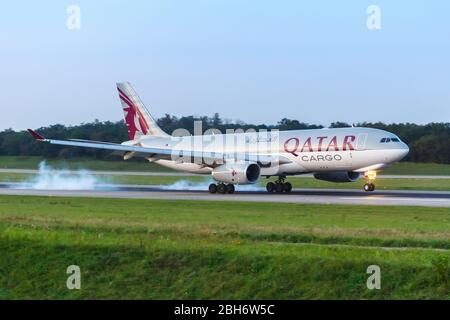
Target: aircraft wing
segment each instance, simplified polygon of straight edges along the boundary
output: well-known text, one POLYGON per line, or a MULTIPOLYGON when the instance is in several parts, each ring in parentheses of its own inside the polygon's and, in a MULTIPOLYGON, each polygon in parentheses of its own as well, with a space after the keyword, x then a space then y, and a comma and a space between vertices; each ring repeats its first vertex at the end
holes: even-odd
POLYGON ((150 158, 174 160, 179 159, 180 162, 186 162, 186 158, 192 163, 192 158, 203 159, 204 163, 214 167, 230 161, 237 161, 235 160, 254 162, 264 165, 276 163, 278 164, 289 163, 292 161, 283 156, 275 155, 251 154, 226 154, 226 153, 176 149, 166 148, 168 149, 160 148, 146 147, 134 145, 128 145, 77 139, 71 140, 63 140, 47 139, 33 130, 28 129, 29 133, 38 141, 58 145, 109 150, 118 152, 122 152, 130 154, 138 154, 150 158))

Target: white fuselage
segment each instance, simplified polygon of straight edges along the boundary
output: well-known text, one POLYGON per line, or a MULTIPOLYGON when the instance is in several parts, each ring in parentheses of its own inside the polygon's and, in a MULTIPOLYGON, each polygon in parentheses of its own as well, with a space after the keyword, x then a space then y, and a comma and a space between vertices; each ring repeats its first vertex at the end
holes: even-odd
MULTIPOLYGON (((284 161, 266 166, 261 166, 261 176, 293 175, 313 172, 325 172, 350 171, 363 172, 380 169, 400 160, 409 152, 408 146, 392 133, 378 129, 351 128, 302 130, 288 131, 250 132, 219 135, 186 136, 182 137, 164 137, 144 136, 137 142, 144 147, 154 147, 181 150, 185 149, 209 152, 243 153, 264 155, 279 156, 284 161), (390 141, 382 143, 383 139, 390 141)), ((198 161, 184 161, 169 159, 155 159, 156 163, 176 170, 200 174, 211 174, 212 166, 205 166, 202 160, 198 161)))

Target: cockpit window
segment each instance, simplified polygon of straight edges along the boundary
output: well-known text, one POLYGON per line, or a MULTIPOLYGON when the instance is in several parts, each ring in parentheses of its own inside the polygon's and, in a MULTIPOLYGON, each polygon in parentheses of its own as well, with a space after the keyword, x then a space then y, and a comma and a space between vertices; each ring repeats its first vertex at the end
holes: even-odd
POLYGON ((380 143, 388 143, 392 141, 393 142, 399 142, 401 141, 397 138, 392 138, 386 137, 388 138, 382 138, 380 141, 380 143))

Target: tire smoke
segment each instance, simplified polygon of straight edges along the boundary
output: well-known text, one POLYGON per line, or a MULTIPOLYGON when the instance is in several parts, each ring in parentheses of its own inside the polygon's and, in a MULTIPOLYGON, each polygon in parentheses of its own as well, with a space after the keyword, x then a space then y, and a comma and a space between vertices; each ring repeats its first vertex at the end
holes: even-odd
POLYGON ((72 171, 57 169, 47 165, 45 161, 39 162, 39 171, 37 175, 26 181, 23 183, 29 188, 40 190, 94 190, 99 182, 100 182, 98 178, 87 170, 83 169, 72 171))
MULTIPOLYGON (((157 187, 163 190, 184 191, 207 191, 210 183, 218 183, 210 178, 205 178, 205 181, 198 181, 194 182, 186 179, 179 180, 169 185, 160 185, 157 187)), ((256 183, 257 184, 241 185, 235 185, 236 191, 259 191, 266 190, 260 186, 256 183)))

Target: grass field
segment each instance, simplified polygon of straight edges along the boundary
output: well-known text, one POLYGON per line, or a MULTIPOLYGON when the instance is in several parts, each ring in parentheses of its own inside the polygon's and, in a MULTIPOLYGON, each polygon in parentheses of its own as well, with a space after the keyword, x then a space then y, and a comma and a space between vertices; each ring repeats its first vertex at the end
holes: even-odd
MULTIPOLYGON (((53 159, 46 162, 49 166, 59 169, 77 169, 84 168, 92 170, 131 171, 159 171, 174 172, 165 169, 159 165, 142 162, 108 161, 103 161, 80 159, 76 159, 69 161, 57 160, 53 159)), ((183 181, 191 183, 207 184, 212 181, 210 177, 200 176, 179 177, 173 176, 116 176, 98 175, 99 183, 131 184, 154 185, 168 185, 183 181)), ((381 176, 376 182, 377 190, 390 190, 394 189, 403 190, 421 190, 450 191, 450 179, 417 179, 413 178, 403 179, 384 178, 381 176)), ((288 181, 291 182, 294 188, 319 188, 342 189, 361 189, 365 181, 362 179, 354 183, 334 183, 317 180, 309 177, 289 177, 288 181)), ((440 169, 439 173, 444 174, 450 174, 446 171, 450 165, 400 163, 384 173, 395 173, 410 174, 415 171, 418 174, 436 174, 440 169)), ((0 168, 26 168, 37 169, 39 162, 43 159, 36 157, 0 157, 0 168)), ((0 182, 20 182, 32 179, 34 175, 30 174, 14 173, 0 173, 0 182)), ((260 186, 264 187, 267 182, 272 180, 261 179, 260 186)))
POLYGON ((86 158, 62 159, 48 159, 41 157, 32 156, 28 157, 20 156, 16 157, 10 156, 0 156, 0 169, 37 169, 40 162, 45 160, 48 165, 54 168, 61 169, 83 169, 94 170, 117 171, 139 171, 162 172, 172 172, 174 171, 158 165, 150 163, 147 161, 112 161, 98 160, 86 158))
MULTIPOLYGON (((135 171, 143 171, 170 172, 171 170, 158 165, 149 163, 143 160, 138 162, 128 161, 107 161, 84 158, 66 159, 47 159, 40 157, 22 157, 0 156, 0 169, 37 169, 40 162, 46 160, 48 164, 55 168, 76 169, 82 168, 92 170, 135 171)), ((388 174, 413 175, 450 175, 450 164, 418 163, 401 162, 385 170, 383 173, 388 174)))
MULTIPOLYGON (((446 191, 450 191, 450 179, 393 179, 381 178, 376 181, 377 190, 423 190, 446 191)), ((165 185, 169 185, 181 181, 188 181, 192 183, 202 183, 206 184, 212 182, 212 178, 199 176, 187 177, 162 176, 156 177, 134 176, 116 176, 112 177, 108 177, 105 181, 122 184, 165 185)), ((354 183, 335 183, 323 181, 308 177, 302 178, 291 177, 287 180, 291 182, 294 188, 310 188, 349 189, 361 189, 366 181, 362 179, 354 183)), ((260 186, 264 187, 267 182, 276 180, 272 178, 271 180, 261 179, 260 186)))
POLYGON ((384 170, 383 172, 384 174, 401 175, 450 175, 450 164, 421 163, 403 162, 395 164, 391 167, 384 170))
MULTIPOLYGON (((207 184, 213 181, 210 177, 202 176, 189 176, 185 177, 169 176, 123 176, 99 175, 98 178, 99 183, 131 184, 146 185, 170 185, 182 181, 188 182, 194 184, 205 184, 205 191, 207 188, 207 184)), ((376 182, 377 190, 422 190, 445 191, 450 191, 450 179, 412 179, 414 178, 402 179, 384 178, 380 177, 376 182)), ((300 177, 291 177, 287 180, 291 182, 294 188, 319 188, 342 189, 361 189, 366 180, 362 179, 354 183, 334 183, 323 181, 308 177, 298 178, 300 177)), ((34 174, 8 173, 0 173, 0 182, 20 182, 27 181, 33 178, 34 174)), ((267 182, 275 179, 261 179, 260 186, 264 187, 267 182)))
POLYGON ((449 269, 450 231, 450 212, 448 208, 387 207, 252 203, 62 198, 5 196, 0 198, 0 298, 7 299, 53 298, 68 299, 74 298, 201 299, 205 298, 296 299, 354 298, 359 299, 450 299, 449 269), (66 267, 73 264, 80 266, 82 275, 82 289, 71 291, 66 288, 66 267), (382 290, 366 289, 367 267, 374 264, 381 267, 382 290))

